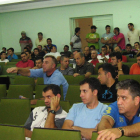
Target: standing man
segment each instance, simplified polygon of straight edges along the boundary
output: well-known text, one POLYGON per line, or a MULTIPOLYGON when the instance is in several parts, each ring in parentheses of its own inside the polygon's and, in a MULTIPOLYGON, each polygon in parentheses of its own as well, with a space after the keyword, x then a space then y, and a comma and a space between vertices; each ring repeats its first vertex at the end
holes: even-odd
POLYGON ((107 45, 112 46, 112 44, 110 44, 109 40, 110 42, 110 40, 114 35, 114 34, 110 32, 111 27, 108 25, 107 24, 105 28, 106 32, 106 33, 103 34, 101 38, 101 43, 107 45))
POLYGON ((140 31, 136 29, 134 29, 134 24, 133 23, 129 23, 128 26, 129 30, 127 34, 127 36, 128 40, 132 47, 133 46, 134 46, 135 41, 136 42, 139 42, 140 36, 140 31))
POLYGON ((80 35, 80 29, 81 28, 77 27, 75 29, 75 35, 71 38, 71 42, 70 43, 71 49, 72 51, 77 50, 81 52, 82 50, 81 51, 82 45, 80 35))
POLYGON ((63 73, 59 72, 56 68, 57 68, 57 61, 55 57, 50 55, 51 56, 45 56, 43 62, 43 66, 42 64, 43 68, 41 69, 29 69, 31 70, 24 68, 16 68, 18 67, 9 68, 7 69, 7 73, 17 73, 17 72, 22 75, 25 76, 33 77, 34 78, 43 77, 44 81, 44 84, 55 84, 59 86, 61 85, 63 86, 63 90, 64 100, 65 98, 67 93, 68 87, 69 86, 66 80, 62 74, 63 73))
POLYGON ((31 50, 33 46, 32 43, 31 39, 30 38, 26 36, 26 32, 24 30, 23 32, 22 30, 21 35, 22 36, 19 41, 21 48, 21 52, 23 52, 23 51, 27 44, 28 45, 30 46, 30 50, 31 50))
POLYGON ((46 40, 47 39, 43 38, 43 34, 44 33, 40 32, 38 33, 38 37, 35 41, 36 47, 39 45, 41 45, 43 47, 47 45, 46 40))
POLYGON ((61 65, 62 66, 58 67, 58 70, 64 75, 73 75, 74 71, 74 69, 70 67, 69 66, 69 57, 67 56, 61 56, 60 61, 61 65))
POLYGON ((8 60, 11 61, 13 59, 18 59, 18 56, 14 54, 14 49, 12 48, 10 48, 7 50, 9 55, 8 56, 8 60))
POLYGON ((74 104, 70 110, 64 122, 62 129, 65 129, 80 130, 81 132, 82 139, 83 138, 87 140, 91 139, 93 130, 94 131, 97 131, 97 126, 100 121, 101 118, 105 109, 107 109, 107 105, 105 105, 102 103, 98 101, 98 96, 100 88, 100 83, 98 79, 94 78, 90 78, 88 79, 84 79, 84 80, 80 82, 80 95, 82 102, 83 103, 74 104))
POLYGON ((67 114, 62 108, 59 103, 60 101, 61 94, 61 90, 59 86, 52 84, 51 84, 47 86, 43 89, 42 96, 43 96, 45 105, 44 106, 40 106, 33 109, 29 116, 29 117, 26 122, 24 126, 25 128, 25 137, 31 138, 34 127, 45 128, 57 128, 61 129, 62 126, 64 121, 67 114))
MULTIPOLYGON (((140 84, 136 81, 131 79, 127 79, 118 83, 116 87, 117 91, 117 101, 109 105, 109 106, 104 113, 103 117, 102 117, 101 121, 98 126, 98 131, 99 137, 98 135, 97 140, 115 140, 119 138, 124 135, 124 136, 131 137, 135 137, 140 136, 140 104, 139 106, 140 100, 140 84)), ((128 138, 123 138, 126 139, 128 138)))
POLYGON ((92 27, 91 25, 91 33, 88 33, 86 36, 86 40, 88 43, 88 47, 91 47, 89 46, 94 45, 97 50, 99 50, 99 38, 100 38, 98 33, 96 33, 96 31, 97 27, 93 25, 92 27))
POLYGON ((120 33, 120 29, 117 27, 115 28, 114 29, 114 34, 115 34, 113 38, 110 43, 117 44, 117 46, 121 46, 119 47, 123 50, 125 50, 125 41, 124 34, 120 33))

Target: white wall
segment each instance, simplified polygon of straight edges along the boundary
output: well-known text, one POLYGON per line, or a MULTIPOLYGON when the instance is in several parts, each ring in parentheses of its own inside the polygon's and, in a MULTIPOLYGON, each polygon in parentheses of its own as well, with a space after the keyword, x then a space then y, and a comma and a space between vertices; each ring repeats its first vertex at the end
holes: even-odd
POLYGON ((37 37, 37 33, 41 31, 42 32, 44 33, 44 37, 46 38, 50 37, 53 39, 53 43, 57 45, 58 47, 58 51, 62 51, 64 44, 69 44, 70 40, 70 28, 69 19, 73 17, 92 16, 100 15, 113 14, 113 21, 114 27, 119 27, 122 33, 126 36, 128 30, 127 25, 129 22, 133 22, 136 28, 140 30, 140 20, 139 16, 140 8, 140 1, 138 0, 122 0, 120 1, 112 1, 106 2, 92 3, 73 5, 57 7, 40 9, 23 11, 6 13, 2 13, 0 16, 1 24, 0 32, 2 30, 1 34, 2 36, 2 41, 0 41, 0 47, 14 47, 17 53, 18 52, 20 51, 19 43, 18 42, 20 37, 20 33, 23 29, 24 30, 26 31, 28 36, 32 38, 33 44, 37 37))

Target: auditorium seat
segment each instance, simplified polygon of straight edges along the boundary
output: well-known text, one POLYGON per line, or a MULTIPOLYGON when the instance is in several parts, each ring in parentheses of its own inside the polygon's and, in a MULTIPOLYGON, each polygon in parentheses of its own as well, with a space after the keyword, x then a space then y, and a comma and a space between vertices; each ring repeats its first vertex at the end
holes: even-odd
POLYGON ((7 62, 6 65, 12 65, 16 67, 17 62, 7 62))
POLYGON ((81 136, 80 131, 76 130, 72 130, 56 129, 40 128, 35 128, 33 131, 32 135, 31 140, 37 140, 41 139, 42 140, 47 140, 45 139, 50 140, 81 140, 81 136))
POLYGON ((23 127, 6 125, 0 125, 0 140, 25 140, 24 128, 23 127))
POLYGON ((78 85, 69 85, 67 93, 66 98, 65 100, 70 102, 70 105, 73 105, 74 103, 81 102, 80 93, 80 86, 78 85))
POLYGON ((0 101, 1 99, 1 98, 6 97, 7 92, 6 89, 6 84, 0 84, 0 101))
POLYGON ((43 85, 44 83, 44 79, 42 78, 37 78, 37 81, 36 85, 43 85))
POLYGON ((7 98, 19 98, 20 94, 21 95, 27 98, 32 99, 33 97, 33 89, 32 85, 10 85, 9 88, 7 95, 7 98))
POLYGON ((29 115, 31 110, 30 105, 30 100, 26 99, 1 99, 0 112, 0 124, 16 125, 24 125, 24 124, 26 121, 29 115))
POLYGON ((0 74, 5 75, 18 75, 15 73, 7 73, 6 71, 8 68, 15 67, 15 65, 3 65, 2 68, 2 73, 0 74))
POLYGON ((12 59, 11 62, 17 62, 21 61, 21 59, 12 59))
POLYGON ((124 64, 124 62, 121 64, 127 65, 130 69, 131 67, 134 63, 135 62, 125 62, 124 64))
POLYGON ((128 79, 132 79, 138 81, 140 84, 140 75, 119 75, 118 81, 122 81, 128 79))

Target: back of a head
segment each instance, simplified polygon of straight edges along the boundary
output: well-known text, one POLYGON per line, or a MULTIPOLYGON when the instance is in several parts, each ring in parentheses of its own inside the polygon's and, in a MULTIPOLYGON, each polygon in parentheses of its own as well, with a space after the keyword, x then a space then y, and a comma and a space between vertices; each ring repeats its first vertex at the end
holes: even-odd
POLYGON ((43 92, 48 92, 46 91, 52 90, 53 93, 56 97, 58 93, 59 94, 61 95, 61 90, 59 86, 54 84, 49 84, 51 85, 47 85, 43 90, 43 92))
POLYGON ((116 77, 115 69, 113 65, 112 67, 112 65, 108 63, 106 63, 99 65, 98 70, 101 68, 102 68, 104 72, 105 71, 106 73, 110 72, 112 76, 113 79, 117 78, 116 77))
POLYGON ((140 98, 140 85, 138 81, 131 79, 127 79, 122 81, 120 81, 116 86, 117 91, 119 89, 125 90, 129 90, 129 92, 133 99, 137 96, 139 96, 140 98))
POLYGON ((101 85, 98 79, 93 77, 91 78, 87 78, 82 81, 78 84, 80 84, 80 86, 86 84, 88 84, 90 89, 93 91, 96 90, 99 92, 101 87, 101 85))
POLYGON ((76 27, 75 29, 75 33, 78 33, 80 31, 80 27, 76 27))
POLYGON ((122 62, 122 54, 119 52, 113 52, 109 55, 110 59, 112 57, 116 57, 118 61, 120 59, 122 62))

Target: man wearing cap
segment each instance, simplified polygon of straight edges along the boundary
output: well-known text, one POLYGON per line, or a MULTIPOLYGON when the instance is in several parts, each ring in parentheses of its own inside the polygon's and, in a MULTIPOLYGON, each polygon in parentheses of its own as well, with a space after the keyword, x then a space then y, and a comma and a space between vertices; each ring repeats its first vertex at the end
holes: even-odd
POLYGON ((100 38, 98 33, 96 33, 96 31, 97 27, 93 25, 91 27, 91 33, 88 33, 86 36, 86 40, 88 43, 89 48, 91 45, 94 45, 97 50, 99 50, 99 45, 98 41, 99 43, 99 38, 100 38))
POLYGON ((31 39, 30 38, 26 36, 26 32, 24 30, 23 32, 22 30, 21 35, 22 36, 19 41, 21 48, 21 52, 23 52, 23 51, 27 44, 28 45, 30 46, 30 50, 31 50, 33 46, 32 43, 31 39))

